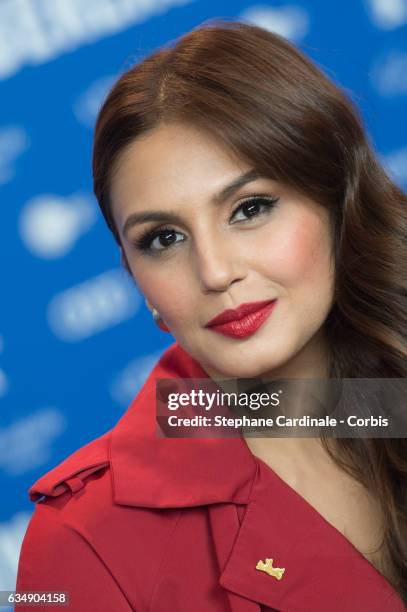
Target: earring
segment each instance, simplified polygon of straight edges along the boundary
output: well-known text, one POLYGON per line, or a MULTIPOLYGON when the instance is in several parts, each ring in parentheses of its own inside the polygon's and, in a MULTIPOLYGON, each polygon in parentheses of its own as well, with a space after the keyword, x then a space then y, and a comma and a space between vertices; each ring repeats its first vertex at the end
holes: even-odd
POLYGON ((165 331, 169 332, 170 330, 169 329, 161 317, 158 312, 154 307, 152 311, 153 318, 158 327, 164 331, 165 331))
POLYGON ((146 304, 150 311, 152 311, 153 318, 158 327, 162 330, 167 332, 171 331, 169 329, 161 317, 156 309, 150 305, 148 301, 146 299, 146 304))

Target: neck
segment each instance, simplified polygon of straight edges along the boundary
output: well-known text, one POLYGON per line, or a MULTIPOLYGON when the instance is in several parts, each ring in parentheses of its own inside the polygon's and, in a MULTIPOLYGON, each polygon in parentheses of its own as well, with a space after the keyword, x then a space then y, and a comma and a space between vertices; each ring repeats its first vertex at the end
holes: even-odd
MULTIPOLYGON (((287 362, 278 367, 260 374, 256 379, 262 383, 267 391, 267 383, 284 379, 297 379, 290 382, 285 380, 285 402, 281 401, 278 414, 283 414, 291 418, 300 417, 306 414, 312 416, 321 416, 325 414, 327 391, 323 381, 329 379, 329 349, 324 332, 321 328, 308 343, 295 355, 287 362)), ((324 452, 319 437, 295 437, 295 430, 289 429, 282 437, 278 437, 269 431, 263 437, 256 437, 249 432, 243 435, 248 446, 255 455, 265 458, 276 451, 280 455, 305 459, 314 458, 324 452)), ((239 392, 243 392, 245 385, 248 390, 253 386, 253 381, 243 379, 243 384, 239 384, 239 392)), ((229 382, 218 380, 220 386, 226 386, 230 390, 229 382)))

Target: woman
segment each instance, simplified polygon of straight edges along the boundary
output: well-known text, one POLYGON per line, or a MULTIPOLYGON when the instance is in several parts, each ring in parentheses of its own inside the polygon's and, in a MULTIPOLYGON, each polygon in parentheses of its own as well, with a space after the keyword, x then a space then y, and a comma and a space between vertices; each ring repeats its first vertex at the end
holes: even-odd
POLYGON ((373 153, 352 102, 315 65, 285 39, 255 26, 219 21, 188 32, 173 45, 159 50, 121 76, 107 97, 97 120, 94 148, 94 188, 100 207, 121 251, 122 262, 145 297, 157 323, 177 339, 158 361, 140 393, 115 427, 73 454, 30 487, 30 498, 38 503, 23 542, 16 590, 67 591, 72 610, 239 611, 269 610, 322 612, 403 611, 407 602, 406 439, 351 439, 252 437, 189 439, 158 438, 155 434, 155 382, 157 378, 257 379, 296 378, 406 378, 406 197, 386 174, 373 153), (246 312, 243 304, 258 312, 228 324, 213 320, 228 309, 236 319, 246 312))

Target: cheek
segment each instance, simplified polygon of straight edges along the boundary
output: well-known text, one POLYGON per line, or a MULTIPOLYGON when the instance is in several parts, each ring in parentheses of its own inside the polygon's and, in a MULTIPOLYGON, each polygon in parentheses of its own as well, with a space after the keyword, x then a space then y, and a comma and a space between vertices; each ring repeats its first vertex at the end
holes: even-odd
POLYGON ((172 270, 168 267, 163 266, 160 270, 156 265, 153 270, 146 266, 140 266, 138 270, 133 268, 136 284, 139 290, 148 301, 155 306, 160 313, 168 322, 172 322, 185 318, 185 312, 187 305, 191 303, 191 296, 187 295, 185 283, 180 282, 180 278, 179 269, 172 270))
POLYGON ((311 214, 296 215, 295 221, 289 223, 281 224, 280 228, 275 228, 274 237, 265 247, 263 252, 269 255, 264 259, 268 270, 268 276, 288 289, 303 286, 310 287, 316 285, 322 290, 322 284, 326 285, 331 280, 330 259, 330 240, 325 226, 318 217, 311 214))

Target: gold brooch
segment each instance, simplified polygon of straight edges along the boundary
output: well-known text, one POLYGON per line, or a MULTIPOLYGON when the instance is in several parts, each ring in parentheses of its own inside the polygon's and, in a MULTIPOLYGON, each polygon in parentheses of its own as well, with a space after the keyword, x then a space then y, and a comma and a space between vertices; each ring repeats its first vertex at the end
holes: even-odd
POLYGON ((271 565, 273 565, 273 558, 266 558, 266 561, 259 560, 256 566, 256 569, 263 571, 269 575, 274 577, 279 580, 282 578, 286 568, 275 568, 271 565))

